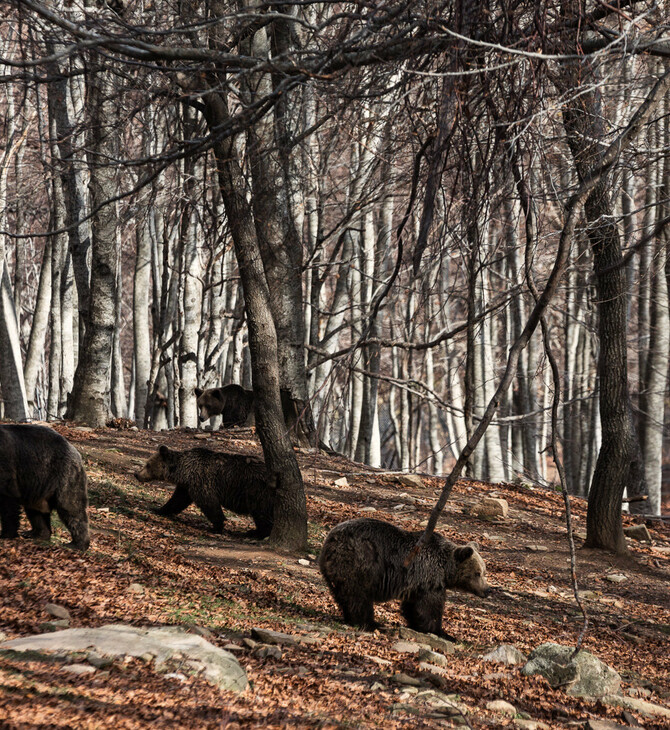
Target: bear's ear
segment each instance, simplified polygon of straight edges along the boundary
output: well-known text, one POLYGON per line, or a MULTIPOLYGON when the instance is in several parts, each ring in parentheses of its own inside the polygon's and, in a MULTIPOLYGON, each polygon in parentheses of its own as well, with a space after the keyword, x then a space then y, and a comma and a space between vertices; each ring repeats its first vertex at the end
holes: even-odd
POLYGON ((170 451, 168 447, 164 445, 160 445, 159 450, 160 456, 167 459, 170 455, 170 451))
POLYGON ((212 389, 211 393, 213 397, 217 398, 220 401, 225 404, 225 393, 223 388, 215 388, 217 389, 212 389))
POLYGON ((467 545, 467 546, 472 548, 475 552, 479 552, 479 547, 478 543, 474 541, 470 541, 467 545))
POLYGON ((202 389, 196 388, 194 390, 196 397, 197 398, 198 398, 202 395, 203 391, 202 389))
POLYGON ((467 546, 457 547, 454 552, 454 556, 457 563, 463 562, 468 559, 474 554, 474 549, 469 545, 465 545, 467 546))

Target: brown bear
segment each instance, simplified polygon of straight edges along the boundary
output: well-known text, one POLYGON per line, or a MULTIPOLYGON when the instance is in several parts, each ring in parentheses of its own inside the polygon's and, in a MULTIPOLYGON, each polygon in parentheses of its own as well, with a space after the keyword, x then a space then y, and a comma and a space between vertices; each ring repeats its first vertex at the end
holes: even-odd
POLYGON ((180 452, 172 450, 163 445, 149 459, 135 477, 142 482, 160 480, 170 482, 176 486, 173 494, 165 505, 153 511, 158 515, 174 515, 180 513, 194 502, 212 524, 212 532, 219 533, 223 532, 224 518, 222 507, 238 514, 252 516, 257 529, 248 532, 246 536, 262 538, 271 534, 274 518, 274 489, 270 486, 265 464, 260 460, 242 455, 225 454, 202 448, 196 448, 180 452))
POLYGON ((406 559, 421 537, 421 532, 409 532, 383 521, 366 518, 359 518, 340 523, 330 531, 324 542, 319 561, 320 570, 347 623, 372 631, 377 625, 374 620, 374 603, 400 598, 402 612, 409 627, 420 632, 449 637, 441 628, 447 588, 458 588, 485 598, 491 588, 486 580, 486 566, 473 543, 459 547, 437 534, 432 534, 428 543, 423 545, 409 565, 405 566, 406 559))
POLYGON ((236 384, 230 384, 219 388, 210 388, 205 390, 195 389, 198 410, 199 420, 204 421, 220 414, 222 418, 222 424, 225 429, 234 426, 251 426, 255 424, 254 411, 254 393, 236 384))
POLYGON ((34 425, 2 425, 0 429, 0 538, 17 538, 22 506, 33 529, 27 535, 35 539, 47 540, 51 538, 51 511, 55 509, 72 537, 71 547, 85 551, 90 543, 87 510, 87 479, 80 454, 65 438, 50 428, 34 425))

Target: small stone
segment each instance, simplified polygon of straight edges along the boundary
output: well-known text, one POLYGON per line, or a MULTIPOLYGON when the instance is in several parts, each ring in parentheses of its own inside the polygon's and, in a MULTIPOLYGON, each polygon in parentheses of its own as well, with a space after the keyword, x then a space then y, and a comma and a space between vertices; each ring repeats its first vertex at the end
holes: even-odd
POLYGON ((349 483, 346 477, 342 477, 334 481, 334 485, 340 487, 345 487, 349 486, 349 483))
POLYGON ((419 663, 419 669, 422 671, 428 672, 432 675, 443 676, 446 674, 444 665, 441 666, 430 662, 423 661, 419 663))
POLYGON ((244 651, 245 647, 240 646, 236 644, 228 643, 222 647, 224 650, 232 652, 240 651, 244 651))
POLYGON ((397 684, 418 687, 422 686, 422 682, 419 678, 413 677, 401 672, 402 673, 397 673, 392 676, 391 680, 397 684))
POLYGON ((421 650, 421 645, 413 642, 403 641, 398 641, 390 648, 394 651, 401 653, 417 653, 421 650))
POLYGON ((499 645, 500 646, 483 656, 482 659, 486 661, 495 662, 507 665, 516 665, 525 663, 527 661, 527 657, 514 646, 506 644, 499 645))
POLYGON ((310 566, 310 561, 306 559, 302 558, 297 561, 301 566, 310 566))
POLYGON ((274 645, 263 645, 254 650, 254 655, 262 659, 270 657, 277 660, 281 660, 283 655, 281 650, 278 646, 274 645))
POLYGON ((532 552, 548 552, 548 548, 546 546, 537 544, 528 544, 530 545, 526 545, 526 549, 532 552))
POLYGON ((629 730, 630 725, 622 725, 613 721, 589 719, 585 727, 585 730, 629 730))
POLYGON ((42 623, 39 627, 41 631, 46 632, 55 632, 69 627, 69 621, 62 619, 42 623))
POLYGON ((406 627, 400 627, 399 632, 399 638, 416 642, 432 649, 446 655, 450 655, 455 653, 456 644, 441 637, 431 634, 425 634, 406 627))
POLYGON ((396 483, 406 486, 420 488, 424 488, 424 483, 421 477, 415 474, 399 474, 401 475, 396 475, 395 479, 396 483))
POLYGON ((514 717, 517 713, 515 706, 508 702, 504 700, 496 700, 486 703, 486 709, 502 714, 507 715, 514 717))
POLYGON ((82 664, 74 663, 76 664, 66 665, 62 667, 62 670, 73 674, 79 676, 96 673, 96 667, 86 664, 82 664))
POLYGON ((69 621, 70 617, 69 611, 65 608, 57 604, 51 603, 47 603, 45 606, 45 612, 57 619, 65 620, 69 621))
POLYGON ((97 512, 104 513, 108 513, 110 512, 110 508, 106 507, 99 507, 101 508, 97 508, 97 512))
POLYGON ((251 650, 255 649, 258 645, 258 642, 257 642, 250 638, 247 637, 242 639, 242 642, 246 648, 251 650))
POLYGON ((260 628, 252 628, 252 636, 259 641, 266 644, 294 646, 298 643, 297 638, 284 633, 267 630, 260 628))
POLYGON ((522 730, 549 730, 550 726, 543 722, 531 719, 518 718, 514 720, 514 725, 522 730))
POLYGON ((135 594, 139 595, 143 595, 145 592, 145 587, 138 583, 131 583, 128 587, 128 591, 135 594))
POLYGON ((447 657, 437 652, 427 649, 420 649, 418 656, 419 660, 441 667, 445 667, 449 665, 447 657))
POLYGON ((360 510, 363 513, 372 513, 377 511, 378 510, 374 507, 370 506, 366 507, 365 507, 360 510))
POLYGON ((379 682, 375 682, 371 687, 372 692, 373 691, 377 691, 385 689, 385 685, 379 682))
POLYGON ((605 577, 606 580, 612 583, 621 583, 627 580, 627 575, 614 573, 606 576, 605 577))
POLYGON ((640 524, 638 525, 634 525, 628 526, 623 529, 624 534, 628 537, 635 540, 645 542, 651 542, 651 536, 645 524, 640 524))
POLYGON ((619 695, 607 695, 601 699, 604 704, 616 706, 638 713, 646 717, 659 717, 670 718, 670 709, 666 708, 638 698, 627 697, 619 695))
POLYGON ((308 646, 313 645, 317 645, 322 642, 322 638, 315 636, 301 636, 297 638, 299 644, 308 646))
POLYGON ((200 636, 208 640, 215 638, 214 633, 209 629, 205 627, 199 625, 195 625, 189 628, 190 633, 200 636))
POLYGON ((389 666, 393 663, 391 661, 378 657, 370 655, 364 655, 366 658, 380 666, 389 666))
POLYGON ((109 666, 113 663, 113 659, 109 657, 103 656, 95 652, 90 652, 87 656, 87 662, 91 665, 97 669, 101 669, 109 666))
POLYGON ((414 497, 406 493, 402 493, 398 495, 398 499, 400 499, 407 504, 416 504, 418 500, 414 497))
POLYGON ((176 679, 182 682, 186 682, 187 678, 184 674, 177 672, 170 672, 172 673, 167 673, 163 675, 163 676, 167 678, 176 679))
POLYGON ((485 497, 474 507, 474 514, 484 519, 503 519, 507 517, 508 511, 508 504, 506 500, 501 498, 485 497))

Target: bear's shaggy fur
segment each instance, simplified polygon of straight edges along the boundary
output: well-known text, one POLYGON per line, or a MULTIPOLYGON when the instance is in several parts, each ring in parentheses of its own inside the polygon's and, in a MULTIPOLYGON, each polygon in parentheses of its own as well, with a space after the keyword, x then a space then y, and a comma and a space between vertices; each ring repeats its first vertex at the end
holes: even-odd
POLYGON ((275 492, 270 485, 266 468, 262 461, 242 455, 225 454, 202 448, 196 448, 180 452, 162 446, 149 459, 136 476, 140 482, 159 480, 170 482, 176 486, 173 495, 163 507, 154 510, 158 515, 177 515, 194 502, 212 524, 212 532, 219 533, 223 532, 224 518, 222 507, 238 514, 251 516, 257 527, 247 535, 262 538, 268 536, 272 530, 275 492))
POLYGON ((459 547, 437 534, 432 534, 429 542, 421 548, 409 565, 405 568, 405 561, 421 536, 421 532, 412 533, 380 520, 361 518, 341 523, 332 529, 325 539, 319 561, 321 572, 335 600, 343 612, 345 622, 369 630, 376 628, 374 617, 374 604, 394 599, 401 599, 401 609, 409 627, 421 632, 447 636, 442 629, 442 620, 447 588, 458 588, 485 597, 491 589, 485 578, 486 570, 484 562, 473 544, 459 547))
POLYGON ((87 510, 87 479, 80 454, 65 438, 50 428, 34 425, 2 425, 0 429, 0 538, 14 538, 18 536, 21 506, 24 508, 32 528, 27 536, 45 541, 51 538, 51 511, 55 509, 72 536, 70 546, 85 551, 90 543, 87 510))
POLYGON ((251 426, 255 424, 254 409, 254 393, 236 384, 230 384, 222 387, 203 390, 196 388, 197 406, 200 421, 204 421, 220 414, 222 418, 222 424, 225 429, 234 426, 251 426))

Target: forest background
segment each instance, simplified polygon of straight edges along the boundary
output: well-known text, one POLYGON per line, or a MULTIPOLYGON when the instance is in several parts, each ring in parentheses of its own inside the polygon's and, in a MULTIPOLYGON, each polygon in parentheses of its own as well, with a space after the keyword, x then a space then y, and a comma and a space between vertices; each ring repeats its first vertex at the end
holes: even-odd
POLYGON ((462 454, 470 477, 555 484, 561 466, 570 492, 591 497, 597 525, 589 524, 591 543, 616 548, 624 544, 619 524, 624 489, 634 511, 661 515, 669 348, 667 225, 670 220, 670 13, 666 2, 428 2, 345 3, 179 2, 54 2, 4 1, 0 35, 3 148, 0 158, 0 385, 5 419, 72 419, 97 426, 119 417, 151 429, 198 426, 195 389, 238 382, 256 393, 258 434, 286 506, 284 543, 303 544, 304 493, 281 411, 279 389, 287 389, 303 421, 300 436, 315 445, 317 438, 357 461, 396 470, 444 474, 462 454))

